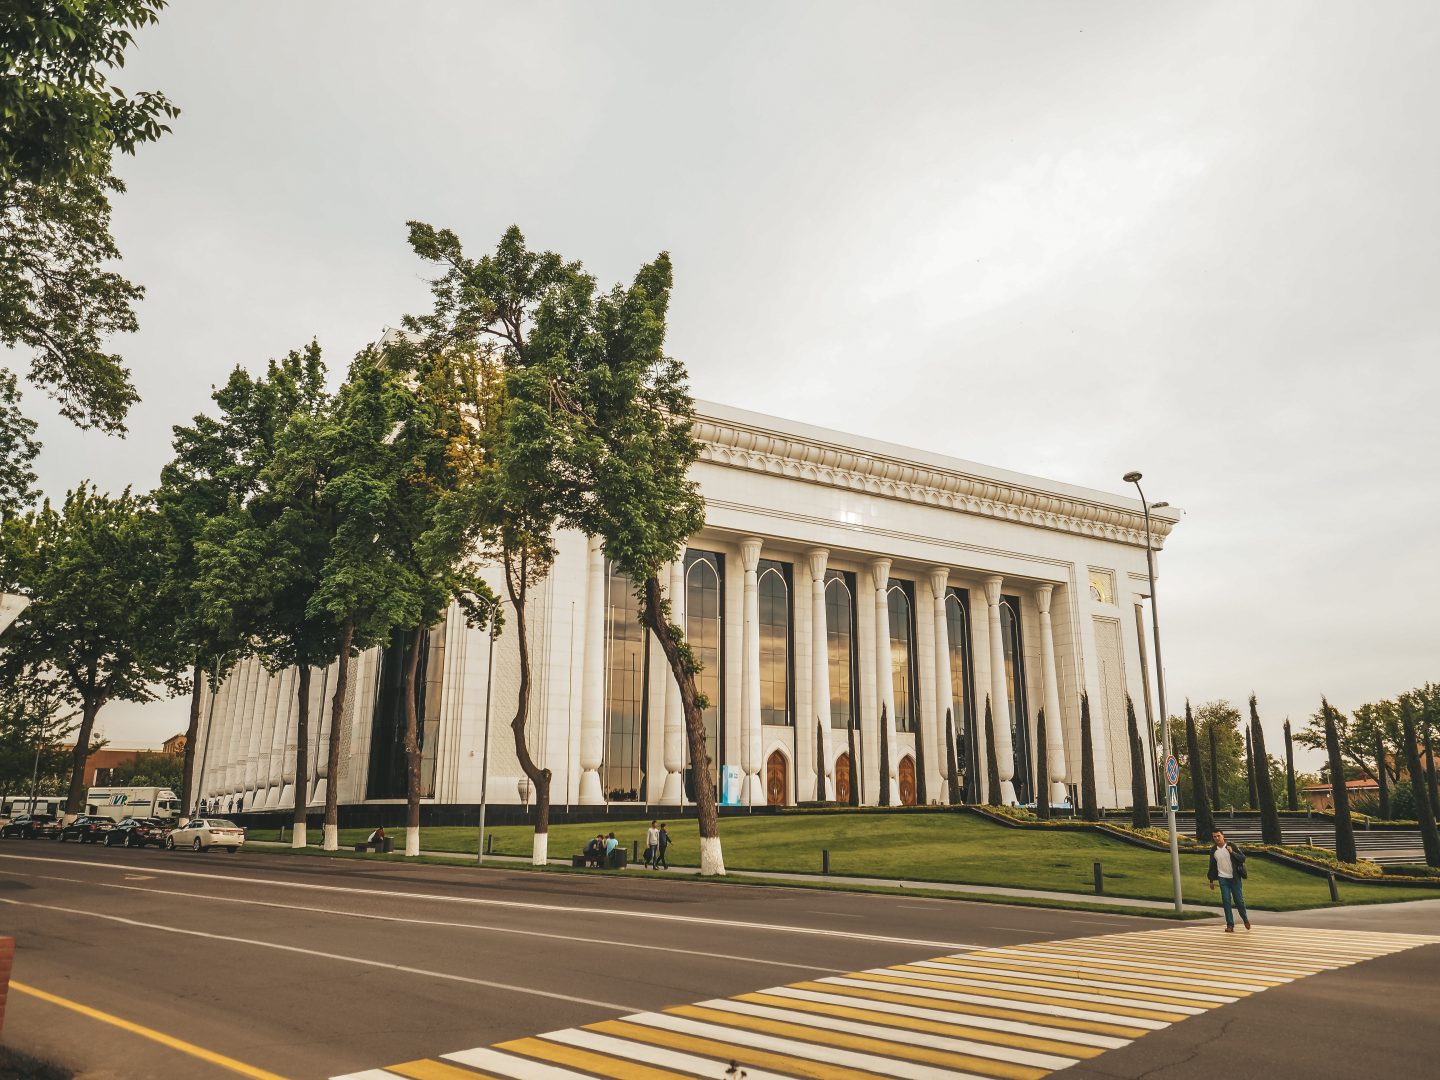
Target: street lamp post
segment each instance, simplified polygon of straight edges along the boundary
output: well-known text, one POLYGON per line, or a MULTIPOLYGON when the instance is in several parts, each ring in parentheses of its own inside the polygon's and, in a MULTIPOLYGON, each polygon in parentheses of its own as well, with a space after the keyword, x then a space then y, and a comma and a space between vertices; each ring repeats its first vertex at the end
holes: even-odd
MULTIPOLYGON (((1142 474, 1136 470, 1124 474, 1124 481, 1135 485, 1142 504, 1145 525, 1147 564, 1150 590, 1159 708, 1162 726, 1162 748, 1167 761, 1172 755, 1171 736, 1166 703, 1164 675, 1155 580, 1155 568, 1149 505, 1139 484, 1142 474)), ((1183 901, 1176 820, 1175 804, 1166 791, 1166 808, 1171 860, 1174 906, 1177 913, 1183 912, 1183 901)))

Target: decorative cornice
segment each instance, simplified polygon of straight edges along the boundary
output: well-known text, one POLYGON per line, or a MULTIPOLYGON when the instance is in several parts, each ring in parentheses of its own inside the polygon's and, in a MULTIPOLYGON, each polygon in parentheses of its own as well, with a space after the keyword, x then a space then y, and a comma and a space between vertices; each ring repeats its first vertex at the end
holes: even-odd
MULTIPOLYGON (((1003 479, 924 463, 702 414, 695 419, 693 433, 700 444, 700 460, 718 465, 1007 521, 1143 547, 1145 543, 1143 514, 1135 509, 1003 479)), ((1176 521, 1152 514, 1154 545, 1159 550, 1176 521)))

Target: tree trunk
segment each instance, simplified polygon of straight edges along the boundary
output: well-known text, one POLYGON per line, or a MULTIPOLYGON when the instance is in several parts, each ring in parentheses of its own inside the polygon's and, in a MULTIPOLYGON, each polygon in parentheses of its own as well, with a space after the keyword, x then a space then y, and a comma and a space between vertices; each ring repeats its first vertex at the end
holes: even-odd
POLYGON ((298 665, 297 692, 297 742, 295 760, 294 809, 292 820, 292 848, 303 849, 307 841, 307 812, 309 793, 309 756, 308 739, 309 717, 309 695, 312 670, 308 663, 302 663, 298 665))
POLYGON ((516 710, 510 725, 512 732, 517 760, 533 787, 535 799, 535 821, 532 845, 532 865, 543 867, 548 864, 548 832, 552 770, 538 766, 530 754, 526 739, 529 701, 532 683, 531 657, 528 636, 526 603, 528 594, 527 560, 522 552, 518 574, 514 573, 511 556, 506 556, 506 586, 515 614, 515 626, 519 659, 519 681, 516 710))
POLYGON ((1288 717, 1284 723, 1288 809, 1292 812, 1298 812, 1298 797, 1294 765, 1292 735, 1290 723, 1288 717))
POLYGON ((1391 820, 1391 814, 1388 770, 1385 759, 1385 750, 1383 740, 1377 733, 1375 749, 1377 763, 1376 780, 1377 778, 1380 816, 1383 820, 1391 820))
POLYGON ((1426 741, 1426 769, 1428 780, 1431 808, 1440 807, 1440 787, 1437 787, 1437 778, 1435 762, 1434 741, 1433 732, 1427 732, 1426 741))
POLYGON ((948 799, 951 805, 958 805, 961 801, 957 755, 957 751, 952 710, 947 709, 945 723, 947 754, 948 799))
POLYGON ((85 793, 84 774, 96 717, 102 703, 94 697, 86 697, 82 707, 82 719, 72 754, 72 770, 63 818, 66 823, 79 813, 84 804, 85 793))
POLYGON ((1405 746, 1408 769, 1415 798, 1418 824, 1421 834, 1427 865, 1433 867, 1440 867, 1440 837, 1437 833, 1435 814, 1436 806, 1429 796, 1425 774, 1422 769, 1412 705, 1402 698, 1401 707, 1402 738, 1405 746))
POLYGON ((850 788, 848 802, 850 806, 857 807, 861 805, 861 795, 860 778, 862 774, 857 753, 856 727, 852 716, 847 724, 847 732, 850 772, 850 788))
POLYGON ((402 696, 405 708, 405 725, 404 745, 407 761, 407 803, 405 855, 410 858, 420 854, 419 832, 419 809, 422 754, 418 737, 418 722, 415 698, 415 681, 421 649, 423 645, 426 628, 423 622, 413 630, 409 653, 406 658, 402 684, 402 696))
POLYGON ((717 876, 725 873, 718 823, 716 791, 705 737, 704 718, 695 681, 698 666, 686 642, 682 628, 669 621, 669 608, 657 578, 653 574, 644 581, 641 619, 658 640, 679 688, 695 782, 694 786, 701 850, 701 876, 717 876))
MULTIPOLYGON (((1208 729, 1208 741, 1210 753, 1209 783, 1210 807, 1218 813, 1221 804, 1220 800, 1218 780, 1219 759, 1218 750, 1217 723, 1212 719, 1208 729)), ((1203 778, 1204 772, 1203 763, 1196 757, 1196 767, 1200 767, 1203 778)), ((1198 838, 1203 843, 1209 841, 1210 836, 1208 832, 1203 836, 1198 838)))
POLYGON ((183 760, 180 821, 188 821, 193 811, 193 778, 196 744, 198 740, 198 734, 204 673, 203 666, 197 658, 192 668, 192 690, 183 760))
POLYGON ((993 713, 990 699, 987 694, 985 713, 986 743, 987 791, 986 804, 993 806, 1001 806, 1001 790, 995 746, 993 713))
POLYGON ((1335 856, 1342 862, 1354 864, 1357 860, 1356 849, 1348 803, 1348 792, 1333 710, 1326 701, 1322 701, 1332 792, 1332 799, 1335 822, 1335 856))
POLYGON ((1259 808, 1258 799, 1256 773, 1256 767, 1250 729, 1247 725, 1244 734, 1248 809, 1255 810, 1259 808))
POLYGON ((337 677, 331 705, 331 723, 328 735, 326 793, 323 832, 323 849, 329 851, 338 850, 338 774, 340 765, 341 728, 345 696, 348 688, 350 657, 354 639, 354 619, 347 618, 341 628, 340 648, 337 663, 337 677))
POLYGON ((1146 777, 1145 754, 1132 701, 1127 692, 1126 698, 1128 739, 1130 746, 1132 818, 1132 825, 1136 830, 1150 827, 1149 804, 1146 777))
POLYGON ((1185 727, 1196 822, 1195 839, 1201 843, 1209 842, 1215 829, 1215 825, 1207 797, 1203 764, 1200 754, 1199 740, 1190 706, 1187 699, 1185 718, 1185 727))
POLYGON ((1259 719, 1255 695, 1251 694, 1250 702, 1250 723, 1253 764, 1253 772, 1261 816, 1262 842, 1278 846, 1284 843, 1271 776, 1263 729, 1259 719))
POLYGON ((888 737, 888 726, 889 720, 886 706, 882 702, 879 727, 879 765, 880 793, 878 802, 880 806, 887 807, 891 805, 891 790, 888 775, 888 770, 890 766, 890 747, 888 737))
POLYGON ((1096 821, 1100 819, 1096 781, 1093 746, 1092 724, 1088 691, 1081 694, 1081 796, 1083 817, 1088 821, 1096 821))
POLYGON ((1047 751, 1047 736, 1044 709, 1038 711, 1036 726, 1037 732, 1036 759, 1036 816, 1042 820, 1050 818, 1048 758, 1047 751))

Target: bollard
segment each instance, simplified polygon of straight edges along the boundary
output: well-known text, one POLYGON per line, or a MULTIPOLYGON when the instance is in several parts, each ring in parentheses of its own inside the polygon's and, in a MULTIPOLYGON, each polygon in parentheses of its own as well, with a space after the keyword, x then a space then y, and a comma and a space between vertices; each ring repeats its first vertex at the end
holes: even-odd
POLYGON ((1327 873, 1327 879, 1331 901, 1335 903, 1339 903, 1339 898, 1335 873, 1332 871, 1327 873))
POLYGON ((493 833, 486 835, 485 850, 487 855, 493 853, 493 833))
POLYGON ((638 842, 638 838, 637 840, 632 840, 632 855, 630 860, 632 865, 639 862, 638 842))
POLYGON ((1306 835, 1306 845, 1310 847, 1315 847, 1313 835, 1306 835))
POLYGON ((1104 890, 1103 885, 1103 870, 1101 862, 1097 861, 1093 865, 1094 879, 1094 892, 1098 895, 1103 895, 1104 890))
POLYGON ((1365 830, 1370 832, 1371 828, 1373 819, 1367 816, 1365 819, 1365 830))
POLYGON ((828 849, 822 849, 822 874, 827 875, 830 873, 830 854, 828 849))

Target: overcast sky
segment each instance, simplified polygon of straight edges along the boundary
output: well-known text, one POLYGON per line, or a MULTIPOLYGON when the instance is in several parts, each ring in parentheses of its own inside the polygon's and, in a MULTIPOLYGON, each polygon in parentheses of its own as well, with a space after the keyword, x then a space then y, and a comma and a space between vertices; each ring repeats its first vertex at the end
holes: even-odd
MULTIPOLYGON (((358 347, 427 302, 424 270, 404 244, 409 217, 453 228, 478 253, 511 224, 613 282, 663 248, 676 263, 669 350, 687 362, 697 396, 1110 491, 1129 468, 1144 470, 1149 495, 1186 508, 1162 560, 1161 599, 1171 703, 1257 694, 1276 752, 1280 720, 1307 718, 1325 692, 1344 709, 1440 678, 1436 397, 1440 397, 1440 139, 1440 14, 1433 3, 1066 3, 378 4, 176 4, 140 39, 118 84, 165 91, 183 110, 171 136, 119 164, 130 190, 115 206, 126 273, 147 288, 138 334, 119 341, 142 396, 124 441, 67 428, 31 389, 28 408, 42 420, 41 481, 55 495, 87 476, 106 488, 151 487, 169 451, 170 425, 206 408, 212 383, 317 337, 337 371, 358 347)), ((105 708, 99 726, 114 745, 155 744, 184 726, 184 702, 105 708)))

